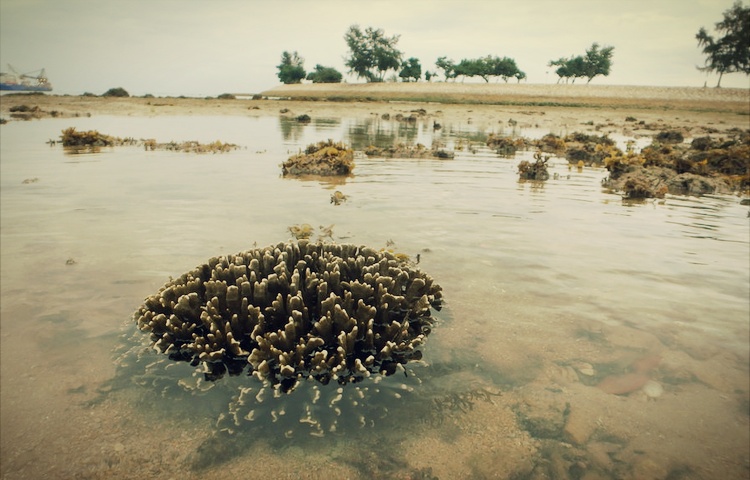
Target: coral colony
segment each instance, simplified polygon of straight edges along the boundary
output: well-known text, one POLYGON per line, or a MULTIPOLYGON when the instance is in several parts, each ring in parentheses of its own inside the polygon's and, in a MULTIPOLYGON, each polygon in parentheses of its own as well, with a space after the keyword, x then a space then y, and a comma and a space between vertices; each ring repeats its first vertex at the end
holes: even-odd
POLYGON ((421 349, 435 321, 432 311, 441 307, 441 289, 430 277, 410 265, 402 256, 361 246, 317 243, 303 240, 250 250, 236 255, 216 257, 164 285, 155 295, 149 296, 135 314, 139 330, 150 333, 150 344, 173 360, 189 362, 203 378, 198 382, 179 382, 185 388, 209 388, 225 375, 251 375, 234 396, 227 410, 219 417, 219 428, 230 433, 247 422, 263 418, 280 426, 288 437, 301 428, 314 436, 336 431, 346 420, 362 426, 386 415, 386 402, 374 401, 382 395, 395 400, 413 389, 414 375, 406 364, 422 359, 421 349))

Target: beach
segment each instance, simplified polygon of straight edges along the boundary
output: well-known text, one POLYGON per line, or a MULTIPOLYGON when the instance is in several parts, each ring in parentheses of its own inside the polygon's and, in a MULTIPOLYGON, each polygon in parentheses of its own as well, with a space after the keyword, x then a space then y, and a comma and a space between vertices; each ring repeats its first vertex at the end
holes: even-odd
POLYGON ((416 83, 283 85, 255 94, 255 100, 245 97, 229 100, 169 97, 161 98, 35 95, 6 95, 0 98, 0 115, 7 119, 13 106, 24 104, 58 116, 113 115, 238 115, 259 116, 278 113, 285 109, 287 115, 309 115, 319 117, 361 116, 406 113, 422 108, 434 118, 488 124, 513 120, 546 128, 561 127, 586 130, 589 125, 602 130, 626 128, 625 118, 635 118, 646 123, 660 122, 671 127, 688 129, 698 126, 720 125, 729 128, 747 128, 750 114, 750 90, 734 89, 661 87, 629 87, 582 85, 555 85, 428 83, 416 83))

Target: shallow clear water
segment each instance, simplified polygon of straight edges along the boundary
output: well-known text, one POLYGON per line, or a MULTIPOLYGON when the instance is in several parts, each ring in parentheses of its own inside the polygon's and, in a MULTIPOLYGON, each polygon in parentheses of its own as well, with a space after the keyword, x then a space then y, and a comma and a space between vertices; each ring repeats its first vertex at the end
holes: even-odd
MULTIPOLYGON (((572 479, 590 473, 613 478, 737 475, 748 474, 748 385, 750 292, 750 228, 747 209, 735 196, 669 197, 662 201, 629 204, 600 187, 606 170, 569 168, 564 159, 550 159, 552 179, 542 183, 519 181, 515 166, 531 152, 504 159, 482 146, 489 130, 469 124, 446 125, 434 131, 431 120, 410 123, 371 118, 317 119, 307 125, 277 117, 97 117, 8 123, 1 128, 0 174, 2 331, 3 478, 23 478, 37 466, 94 477, 127 472, 149 473, 136 450, 146 426, 189 437, 170 398, 151 400, 148 412, 142 412, 139 389, 101 401, 99 388, 115 374, 111 352, 123 343, 120 335, 144 297, 155 292, 171 276, 177 276, 210 258, 289 240, 290 225, 333 226, 333 239, 421 256, 419 266, 443 287, 448 315, 427 341, 426 361, 454 366, 453 373, 430 384, 429 399, 479 388, 503 394, 443 413, 443 421, 385 426, 363 447, 334 438, 268 450, 267 464, 288 477, 305 470, 311 479, 319 467, 335 477, 433 474, 441 478, 525 478, 562 470, 572 479), (279 164, 308 144, 329 138, 346 142, 361 150, 364 146, 438 141, 457 151, 453 160, 356 158, 354 175, 343 179, 281 178, 279 164), (229 153, 201 155, 118 147, 93 154, 70 154, 44 143, 71 125, 122 137, 234 142, 243 148, 229 153), (135 421, 113 439, 86 420, 78 426, 88 434, 75 436, 69 420, 99 416, 135 421), (650 389, 637 387, 616 396, 596 384, 635 373, 648 377, 650 389), (348 199, 336 206, 329 197, 339 189, 348 199), (51 446, 40 440, 47 435, 67 440, 51 446), (318 462, 307 471, 303 466, 311 456, 318 462), (99 453, 98 436, 107 438, 99 453)), ((206 432, 165 448, 158 475, 183 471, 185 460, 206 437, 223 404, 207 399, 189 412, 204 417, 190 432, 206 432)), ((545 133, 498 126, 492 131, 538 137, 545 133)), ((251 446, 236 453, 233 462, 254 462, 251 446)))

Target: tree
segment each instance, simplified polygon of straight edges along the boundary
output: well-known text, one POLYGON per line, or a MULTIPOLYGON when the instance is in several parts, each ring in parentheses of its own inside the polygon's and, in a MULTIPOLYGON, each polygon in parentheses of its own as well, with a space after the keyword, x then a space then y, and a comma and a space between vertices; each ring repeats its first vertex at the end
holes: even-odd
POLYGON ((600 49, 599 44, 595 42, 586 52, 584 56, 578 56, 566 58, 562 57, 557 60, 550 61, 548 65, 559 67, 554 71, 558 76, 558 83, 563 79, 573 78, 573 84, 576 78, 588 78, 587 84, 596 76, 601 75, 608 76, 610 72, 614 47, 609 46, 600 49))
MULTIPOLYGON (((527 76, 517 66, 514 59, 507 57, 503 57, 503 58, 487 56, 484 60, 484 64, 485 74, 489 76, 496 76, 502 78, 507 83, 509 78, 517 78, 519 81, 527 76)), ((485 77, 483 77, 487 81, 489 80, 485 77)))
POLYGON ((325 67, 318 64, 315 67, 315 71, 309 72, 307 76, 307 80, 310 80, 314 83, 340 83, 343 77, 341 73, 335 69, 331 67, 325 67))
POLYGON ((344 37, 350 52, 344 64, 349 68, 350 73, 356 74, 360 78, 364 78, 369 82, 382 82, 388 70, 397 70, 401 65, 402 52, 395 48, 400 36, 386 37, 382 29, 366 28, 364 32, 356 24, 349 28, 344 37))
POLYGON ((583 63, 582 77, 583 76, 588 78, 587 84, 596 76, 600 75, 607 76, 609 75, 612 63, 612 57, 614 49, 612 46, 606 47, 600 49, 599 44, 595 42, 586 52, 583 63))
POLYGON ((411 81, 412 79, 416 82, 420 79, 422 74, 421 65, 418 59, 414 57, 412 57, 407 60, 403 62, 401 71, 398 76, 405 82, 411 81))
POLYGON ((456 66, 453 60, 446 59, 448 58, 444 56, 443 57, 439 57, 435 64, 439 69, 443 70, 446 81, 451 79, 455 79, 457 75, 456 76, 455 70, 456 66))
POLYGON ((471 59, 463 59, 454 67, 454 78, 459 76, 466 77, 471 77, 479 75, 482 67, 477 60, 471 59))
POLYGON ((750 76, 750 7, 743 7, 739 0, 734 3, 732 7, 723 13, 724 19, 715 24, 716 31, 723 36, 715 40, 702 26, 696 36, 699 47, 703 47, 703 52, 706 56, 705 65, 697 68, 702 71, 719 73, 719 78, 716 87, 720 87, 722 76, 726 73, 740 72, 750 76))
POLYGON ((445 57, 441 57, 436 64, 446 71, 446 79, 449 75, 455 78, 459 76, 466 77, 472 77, 477 76, 489 83, 490 77, 500 77, 506 82, 511 78, 517 78, 519 81, 527 76, 518 68, 514 60, 508 57, 499 58, 501 57, 487 55, 487 56, 475 59, 462 59, 457 65, 453 65, 453 62, 445 60, 445 57))
POLYGON ((306 74, 303 64, 304 64, 304 59, 300 57, 296 51, 292 52, 284 51, 281 57, 281 62, 277 67, 279 71, 277 75, 280 81, 285 84, 292 84, 301 83, 301 80, 305 78, 306 74))
POLYGON ((558 75, 558 79, 557 83, 564 79, 566 80, 572 76, 568 63, 568 59, 562 57, 556 60, 551 60, 548 65, 551 67, 559 67, 554 71, 558 75))

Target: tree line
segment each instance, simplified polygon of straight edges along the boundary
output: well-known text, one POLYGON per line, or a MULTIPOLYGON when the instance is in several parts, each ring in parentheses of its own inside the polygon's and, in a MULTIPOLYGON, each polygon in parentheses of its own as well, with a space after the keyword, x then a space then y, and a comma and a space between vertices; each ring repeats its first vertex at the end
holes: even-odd
MULTIPOLYGON (((344 60, 349 73, 368 82, 383 82, 390 71, 394 80, 400 79, 405 82, 424 80, 430 81, 438 76, 437 72, 426 70, 423 75, 421 62, 415 56, 404 60, 404 53, 397 48, 400 35, 387 36, 383 30, 370 27, 363 30, 357 25, 349 26, 344 38, 349 50, 344 60)), ((750 75, 750 7, 743 7, 741 1, 737 0, 731 9, 724 12, 724 21, 715 24, 716 30, 724 35, 716 39, 701 27, 696 38, 706 57, 706 64, 699 70, 719 73, 719 87, 722 75, 726 73, 740 72, 750 75)), ((518 66, 513 58, 488 55, 473 59, 463 59, 457 62, 444 56, 437 59, 434 66, 442 72, 445 81, 478 77, 488 82, 492 79, 501 79, 506 83, 511 79, 519 81, 526 79, 526 75, 518 66)), ((614 46, 601 46, 595 41, 583 54, 550 60, 547 66, 554 67, 559 81, 574 83, 577 78, 586 78, 589 84, 597 75, 609 76, 612 65, 614 46)), ((304 79, 317 83, 340 83, 344 76, 334 68, 317 64, 313 71, 307 72, 304 67, 304 60, 295 52, 283 51, 278 69, 278 79, 285 84, 299 83, 304 79)))
MULTIPOLYGON (((387 37, 382 29, 368 27, 364 31, 358 26, 351 26, 344 37, 350 51, 344 63, 349 69, 349 73, 368 82, 382 82, 386 80, 386 76, 390 71, 404 82, 417 81, 423 78, 429 82, 438 76, 438 72, 426 70, 424 73, 419 59, 412 57, 403 60, 403 53, 397 47, 399 35, 387 37)), ((476 77, 488 82, 493 78, 507 82, 511 79, 519 81, 526 79, 526 75, 518 66, 513 58, 488 55, 483 57, 472 59, 463 59, 457 62, 446 57, 439 57, 435 65, 446 81, 476 77)), ((598 44, 594 43, 591 49, 587 50, 585 57, 578 56, 551 62, 550 65, 561 65, 556 71, 562 81, 585 76, 590 80, 597 75, 608 75, 611 65, 611 59, 614 47, 599 48, 598 44)), ((283 51, 278 69, 278 78, 285 84, 299 83, 304 79, 317 83, 340 83, 344 76, 334 68, 316 65, 315 70, 308 73, 304 67, 304 61, 296 51, 292 52, 283 51)))

